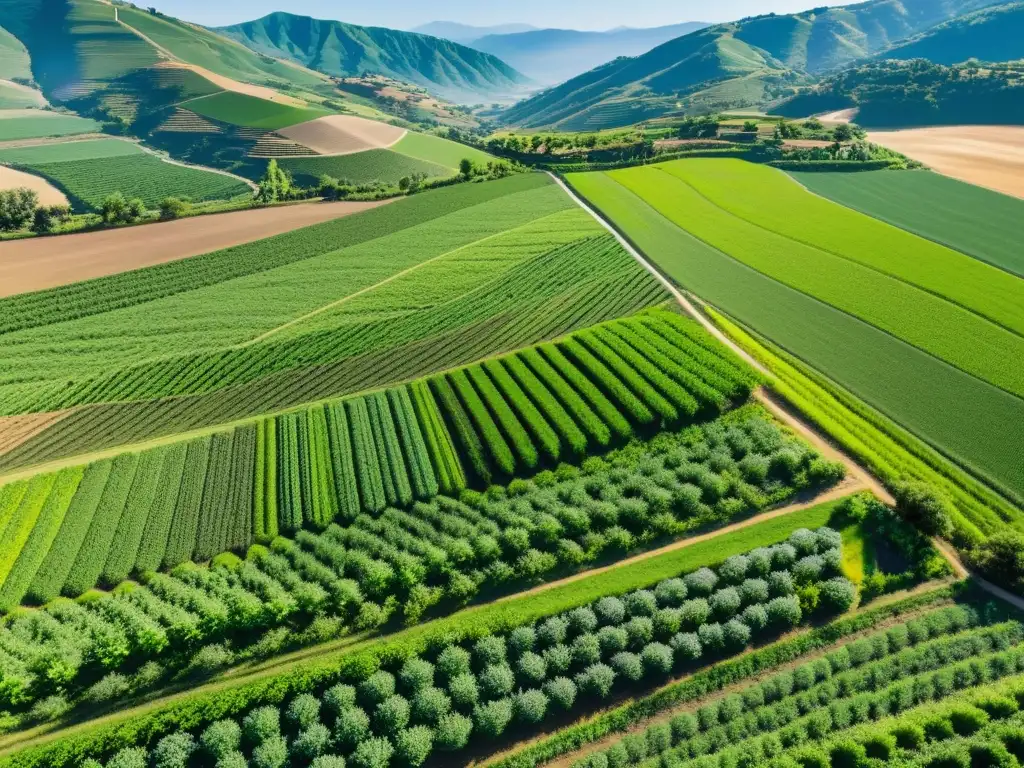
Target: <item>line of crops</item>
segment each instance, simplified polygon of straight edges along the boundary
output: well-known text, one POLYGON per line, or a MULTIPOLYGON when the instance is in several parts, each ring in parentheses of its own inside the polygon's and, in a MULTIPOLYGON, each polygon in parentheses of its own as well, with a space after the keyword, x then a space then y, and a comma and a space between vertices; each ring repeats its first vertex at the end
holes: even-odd
POLYGON ((416 329, 416 333, 437 333, 410 343, 393 337, 406 325, 416 325, 416 318, 381 321, 349 329, 353 339, 360 337, 359 354, 336 362, 283 371, 251 382, 202 395, 153 401, 90 406, 72 412, 57 425, 0 457, 0 467, 17 467, 102 448, 200 428, 355 391, 363 391, 414 378, 555 337, 592 324, 627 315, 665 300, 665 290, 610 240, 592 254, 597 260, 580 261, 580 254, 570 249, 529 262, 529 269, 517 270, 435 313, 441 322, 435 329, 416 329), (526 281, 536 285, 520 295, 526 281))
MULTIPOLYGON (((218 759, 243 753, 260 766, 271 749, 283 760, 305 761, 336 754, 359 766, 388 766, 393 757, 408 765, 422 765, 435 750, 456 753, 509 736, 527 734, 563 715, 587 713, 612 695, 658 685, 673 675, 743 651, 753 639, 772 638, 813 617, 844 613, 854 601, 855 587, 838 574, 842 558, 839 533, 824 529, 795 531, 788 541, 729 558, 716 571, 706 567, 676 574, 645 589, 605 596, 569 611, 555 612, 541 620, 515 621, 502 630, 463 639, 456 637, 353 671, 341 684, 301 686, 273 705, 245 705, 230 720, 199 719, 175 731, 177 741, 187 732, 193 746, 183 765, 199 766, 209 753, 218 759), (799 599, 797 589, 819 591, 823 597, 814 607, 799 599)), ((301 543, 288 542, 245 563, 270 578, 310 556, 301 543), (263 556, 275 558, 274 565, 260 563, 263 556)), ((191 587, 215 588, 218 578, 226 586, 242 567, 214 572, 191 571, 179 577, 191 587)), ((158 735, 149 733, 131 746, 146 758, 158 735)), ((1020 627, 1005 631, 1010 642, 1019 641, 1020 627)), ((111 748, 92 753, 95 757, 108 757, 111 748)), ((333 544, 319 541, 327 557, 333 544)))
MULTIPOLYGON (((459 494, 471 482, 480 488, 602 450, 642 429, 691 423, 698 409, 691 406, 685 417, 659 393, 665 390, 680 404, 694 392, 701 400, 701 417, 712 416, 747 394, 756 379, 710 337, 674 313, 658 310, 588 331, 554 344, 500 358, 412 385, 291 413, 197 439, 97 463, 111 468, 97 499, 94 482, 82 482, 82 511, 74 498, 75 520, 44 515, 38 535, 34 525, 53 482, 52 474, 33 482, 35 504, 25 503, 1 561, 13 567, 29 537, 48 541, 63 554, 49 576, 36 555, 26 556, 14 582, 21 585, 12 603, 25 597, 51 599, 58 594, 78 595, 98 584, 116 585, 135 573, 209 558, 306 527, 322 529, 337 519, 351 520, 364 511, 374 513, 434 497, 440 489, 459 494), (639 397, 663 405, 662 418, 656 421, 639 397), (25 592, 39 570, 45 586, 25 592), (590 346, 616 367, 611 369, 587 351, 590 346), (638 341, 644 334, 656 340, 661 350, 638 341), (693 360, 686 372, 676 360, 693 360), (700 382, 699 371, 708 371, 707 383, 700 382)), ((25 483, 6 487, 15 514, 25 483)))
POLYGON ((572 335, 555 343, 461 369, 430 380, 436 399, 464 458, 464 465, 483 486, 492 480, 535 471, 541 460, 556 464, 559 457, 581 456, 609 445, 613 433, 623 439, 637 429, 658 429, 716 415, 748 395, 756 379, 709 337, 697 343, 693 324, 670 311, 650 311, 635 321, 616 321, 572 335))

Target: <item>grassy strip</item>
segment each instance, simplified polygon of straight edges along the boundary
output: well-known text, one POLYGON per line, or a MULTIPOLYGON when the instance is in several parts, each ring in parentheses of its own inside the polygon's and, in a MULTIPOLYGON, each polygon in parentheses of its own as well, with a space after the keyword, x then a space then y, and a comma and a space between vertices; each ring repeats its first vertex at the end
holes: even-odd
POLYGON ((489 768, 532 768, 579 749, 612 733, 625 731, 638 722, 655 716, 688 701, 692 701, 815 651, 834 644, 843 638, 872 628, 887 620, 952 598, 953 587, 945 586, 889 604, 872 608, 837 620, 790 639, 777 642, 733 660, 725 661, 667 686, 648 696, 637 699, 563 730, 510 756, 491 764, 489 768))
POLYGON ((976 480, 938 452, 825 377, 812 371, 805 365, 768 342, 755 336, 715 311, 709 309, 709 314, 716 324, 737 343, 776 375, 772 388, 796 407, 808 418, 837 441, 886 484, 890 485, 907 478, 923 482, 942 490, 953 502, 962 515, 956 520, 959 543, 973 541, 997 530, 1001 521, 1019 528, 1024 525, 1020 510, 976 480))
POLYGON ((215 683, 182 700, 135 715, 124 714, 103 725, 84 725, 74 733, 58 730, 43 737, 44 743, 2 757, 0 766, 22 768, 56 768, 77 765, 90 756, 109 753, 126 746, 150 743, 168 733, 194 728, 224 717, 235 716, 259 704, 277 704, 299 693, 319 689, 340 680, 364 679, 384 662, 401 661, 428 648, 503 631, 584 605, 606 595, 619 595, 704 566, 716 566, 730 556, 783 541, 795 528, 817 528, 829 522, 838 500, 774 518, 731 533, 572 581, 539 593, 527 593, 505 601, 483 605, 382 638, 371 639, 318 659, 298 664, 246 683, 215 683))

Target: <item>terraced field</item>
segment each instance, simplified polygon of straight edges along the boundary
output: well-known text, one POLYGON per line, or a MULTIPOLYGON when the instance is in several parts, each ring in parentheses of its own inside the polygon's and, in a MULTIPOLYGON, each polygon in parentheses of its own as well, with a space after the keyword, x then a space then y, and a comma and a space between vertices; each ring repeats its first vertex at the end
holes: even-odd
POLYGON ((166 197, 173 196, 200 201, 229 199, 250 193, 249 187, 240 180, 207 171, 170 164, 146 152, 134 143, 112 139, 98 139, 4 149, 0 149, 0 161, 22 170, 43 176, 66 194, 77 211, 97 210, 106 196, 119 191, 129 199, 140 198, 149 208, 155 208, 166 197))
POLYGON ((336 156, 285 158, 279 159, 279 165, 290 173, 301 186, 314 186, 323 175, 355 184, 366 184, 377 181, 391 185, 397 184, 400 179, 415 174, 424 174, 430 178, 454 176, 454 169, 434 161, 417 159, 388 149, 371 149, 353 154, 336 156))
POLYGON ((188 101, 186 106, 189 111, 214 120, 234 125, 272 131, 319 118, 329 113, 325 110, 311 107, 307 108, 297 107, 286 104, 273 102, 236 92, 223 91, 210 95, 188 101))
MULTIPOLYGON (((670 277, 786 349, 953 458, 1012 495, 1024 491, 1019 449, 1024 405, 1019 397, 985 382, 979 374, 1011 386, 1005 359, 980 362, 981 349, 968 350, 959 337, 973 327, 986 328, 983 338, 1000 338, 1016 346, 1014 303, 1007 298, 1019 289, 1019 280, 977 261, 919 239, 910 246, 932 253, 949 267, 924 276, 915 275, 912 264, 898 261, 864 271, 879 251, 849 254, 841 260, 830 253, 828 243, 827 222, 814 217, 815 205, 808 206, 808 228, 801 240, 787 237, 779 260, 761 261, 758 250, 785 236, 767 229, 769 216, 777 229, 785 233, 785 187, 780 187, 778 204, 758 199, 759 214, 742 207, 743 214, 766 224, 763 228, 712 203, 682 179, 657 166, 607 174, 571 175, 571 183, 606 215, 670 277), (946 310, 964 319, 963 325, 947 326, 949 333, 920 341, 933 355, 894 336, 897 331, 916 342, 910 325, 932 319, 919 313, 930 295, 913 286, 916 279, 921 285, 974 304, 982 314, 1001 318, 1009 328, 980 324, 952 305, 946 310), (882 294, 835 290, 839 284, 819 280, 831 263, 845 276, 860 275, 921 297, 921 304, 907 305, 906 316, 892 316, 893 325, 886 326, 879 314, 888 310, 882 294), (814 270, 804 273, 789 259, 816 238, 823 239, 815 251, 814 270), (973 358, 976 377, 937 358, 953 358, 957 346, 973 358), (688 204, 708 214, 707 220, 681 215, 688 204), (903 270, 900 281, 878 270, 903 270), (986 284, 992 287, 992 303, 984 298, 986 284), (964 279, 958 282, 954 277, 962 266, 964 279), (690 234, 695 228, 706 242, 690 234), (860 308, 850 305, 861 296, 860 308), (829 301, 849 310, 839 311, 829 301)), ((684 161, 673 166, 682 174, 709 167, 684 161)), ((911 236, 889 227, 882 234, 900 239, 911 236)), ((838 208, 838 223, 858 214, 838 208)), ((742 189, 736 190, 735 202, 751 199, 742 189)), ((864 217, 864 232, 873 232, 874 221, 864 217)), ((738 166, 722 160, 724 175, 738 166)), ((773 173, 758 168, 752 174, 773 173)))
POLYGON ((36 110, 6 110, 0 113, 0 142, 39 138, 67 136, 100 132, 101 124, 93 120, 76 116, 36 110))

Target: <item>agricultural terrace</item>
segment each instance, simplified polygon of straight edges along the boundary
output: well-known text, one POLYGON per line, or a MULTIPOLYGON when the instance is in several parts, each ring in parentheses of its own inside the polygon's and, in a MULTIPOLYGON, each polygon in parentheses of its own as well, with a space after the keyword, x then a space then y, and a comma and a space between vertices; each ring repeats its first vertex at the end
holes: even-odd
MULTIPOLYGON (((338 756, 355 765, 389 765, 393 757, 419 765, 439 749, 463 760, 510 744, 628 697, 652 693, 665 705, 712 691, 778 665, 786 667, 827 650, 854 658, 844 669, 857 669, 889 648, 920 647, 921 663, 937 671, 956 662, 933 650, 944 635, 957 636, 995 670, 978 684, 1015 679, 1017 666, 1002 663, 1019 640, 1020 628, 1001 611, 951 605, 946 589, 865 610, 810 631, 805 625, 847 612, 857 599, 857 565, 872 567, 861 600, 944 573, 944 564, 925 541, 879 505, 855 497, 761 521, 735 533, 664 550, 638 560, 505 601, 472 608, 391 636, 352 644, 263 679, 218 682, 180 699, 53 733, 9 760, 20 766, 69 766, 91 759, 118 761, 184 751, 184 766, 200 765, 208 753, 262 765, 267 752, 298 761, 338 756), (868 643, 875 650, 862 660, 863 643, 842 647, 875 628, 892 644, 868 643), (728 661, 752 643, 767 644, 762 650, 728 661), (675 690, 686 677, 694 681, 673 699, 660 693, 675 690), (894 619, 908 623, 901 631, 884 633, 894 619), (886 538, 864 537, 870 526, 886 538), (883 559, 873 555, 876 545, 887 549, 883 559)), ((263 595, 277 583, 276 604, 283 608, 293 587, 312 574, 317 561, 319 585, 338 570, 344 529, 336 526, 323 535, 279 540, 270 550, 256 547, 245 561, 220 559, 210 570, 191 567, 141 587, 104 596, 83 606, 79 616, 120 615, 132 625, 162 604, 191 598, 189 605, 208 608, 259 583, 263 595)), ((645 455, 638 445, 619 469, 657 461, 682 473, 695 432, 686 440, 659 438, 657 453, 645 455)), ((607 464, 591 463, 580 473, 563 477, 583 492, 598 485, 607 464)), ((478 521, 510 502, 496 492, 490 503, 480 496, 464 509, 478 521)), ((513 493, 512 505, 560 489, 534 482, 513 493)), ((734 424, 717 438, 770 435, 734 424)), ((15 620, 23 637, 31 636, 31 612, 15 620)), ((88 640, 67 635, 77 653, 88 654, 88 640)), ((460 505, 444 504, 442 517, 454 521, 460 505)), ((913 676, 930 668, 907 665, 896 674, 913 676)), ((819 672, 806 682, 801 672, 798 691, 818 683, 819 672)), ((270 606, 264 596, 252 603, 266 614, 270 606)), ((401 529, 395 519, 387 521, 395 535, 401 529)), ((7 741, 8 754, 18 747, 17 739, 7 741)), ((927 696, 940 702, 950 691, 927 696)), ((407 539, 425 545, 419 534, 407 539)))
POLYGON ((9 331, 0 337, 4 352, 3 410, 14 413, 96 404, 65 417, 57 431, 42 433, 3 458, 6 466, 18 466, 226 422, 332 396, 379 387, 563 335, 575 329, 631 313, 666 299, 664 289, 546 177, 532 173, 485 184, 461 185, 416 195, 377 209, 241 247, 133 273, 2 300, 9 331), (123 308, 125 288, 137 304, 123 308), (82 333, 92 339, 89 352, 81 348, 82 333), (324 278, 310 284, 310 269, 324 278))
POLYGON ((693 160, 601 174, 570 174, 570 182, 607 216, 671 278, 809 364, 933 446, 1012 495, 1024 492, 1024 471, 1018 448, 1024 435, 1024 413, 1019 376, 1007 362, 1020 356, 1020 351, 1021 280, 984 263, 807 193, 778 171, 737 161, 693 160))
POLYGON ((327 110, 315 107, 298 107, 266 100, 240 93, 227 91, 217 93, 190 100, 184 105, 188 110, 202 116, 228 124, 273 131, 316 119, 329 114, 327 110))
POLYGON ((77 116, 39 110, 0 110, 0 142, 39 138, 58 137, 99 132, 102 126, 97 121, 77 116))
POLYGON ((243 181, 225 175, 165 162, 131 142, 114 139, 98 139, 14 148, 0 149, 0 162, 44 177, 65 193, 77 210, 86 211, 98 209, 105 197, 119 191, 128 199, 139 198, 150 208, 155 208, 165 197, 174 196, 197 201, 234 198, 251 192, 243 181))
POLYGON ((1016 274, 1024 278, 1024 256, 1017 245, 1024 237, 1024 201, 933 173, 916 171, 904 173, 869 172, 865 173, 849 173, 791 172, 792 176, 812 192, 1016 274))
MULTIPOLYGON (((60 594, 76 596, 100 583, 112 587, 132 574, 193 560, 200 561, 305 527, 321 530, 335 520, 354 520, 365 512, 375 516, 390 508, 408 509, 414 502, 528 475, 607 450, 636 436, 706 420, 745 400, 757 379, 733 357, 691 322, 663 310, 591 328, 557 342, 363 397, 309 407, 183 443, 174 443, 137 454, 126 453, 54 474, 39 475, 3 486, 0 519, 8 521, 0 561, 11 561, 10 579, 0 578, 0 604, 11 607, 31 593, 42 603, 60 594), (31 583, 38 573, 51 587, 33 590, 31 583)), ((799 485, 822 485, 833 470, 806 451, 793 454, 786 477, 807 470, 799 485)), ((767 462, 749 474, 766 494, 755 509, 774 500, 767 462)), ((713 500, 733 492, 720 485, 713 500)))
POLYGON ((279 166, 289 172, 300 186, 315 186, 324 175, 355 184, 367 184, 377 181, 391 185, 397 184, 400 179, 420 173, 428 177, 443 177, 455 175, 453 169, 431 161, 420 160, 388 149, 371 149, 344 155, 301 157, 285 157, 277 159, 279 166))

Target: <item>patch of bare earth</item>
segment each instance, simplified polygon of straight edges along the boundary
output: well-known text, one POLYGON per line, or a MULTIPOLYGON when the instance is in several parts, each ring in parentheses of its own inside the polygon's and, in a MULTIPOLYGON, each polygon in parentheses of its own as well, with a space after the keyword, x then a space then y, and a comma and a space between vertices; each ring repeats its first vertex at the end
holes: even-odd
POLYGON ((178 260, 259 240, 296 229, 346 216, 377 207, 390 201, 311 203, 209 215, 119 229, 5 242, 0 250, 0 297, 36 291, 178 260))
POLYGON ((899 152, 928 166, 937 172, 960 180, 1024 199, 1024 127, 996 126, 953 126, 877 132, 869 133, 868 140, 899 152))
POLYGON ((301 108, 309 106, 306 102, 268 87, 244 83, 215 73, 201 66, 174 61, 158 63, 157 68, 178 69, 188 69, 221 88, 227 91, 235 92, 278 103, 301 108))
MULTIPOLYGON (((8 167, 0 165, 0 189, 8 189, 27 188, 37 193, 40 204, 45 206, 58 205, 66 205, 70 202, 63 193, 44 178, 8 167)), ((0 287, 0 293, 4 289, 0 287)))
POLYGON ((382 149, 391 147, 404 137, 407 133, 405 129, 388 124, 355 116, 345 115, 330 115, 276 131, 278 134, 306 147, 321 155, 339 155, 352 154, 372 149, 382 149))
POLYGON ((855 107, 820 115, 818 119, 824 123, 849 123, 854 121, 860 109, 855 107))
POLYGON ((833 142, 824 140, 806 139, 792 139, 784 141, 783 146, 787 148, 824 148, 832 146, 833 142))
POLYGON ((24 415, 0 417, 0 455, 9 452, 41 432, 59 421, 67 415, 68 411, 58 411, 58 412, 26 414, 24 415))

